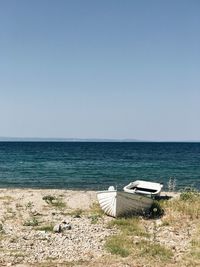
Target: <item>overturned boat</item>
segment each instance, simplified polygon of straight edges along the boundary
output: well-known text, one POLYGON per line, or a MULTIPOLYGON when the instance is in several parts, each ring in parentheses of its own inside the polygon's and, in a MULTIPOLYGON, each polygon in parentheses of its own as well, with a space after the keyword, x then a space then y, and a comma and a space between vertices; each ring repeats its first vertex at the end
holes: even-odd
POLYGON ((143 195, 155 196, 159 196, 161 192, 163 185, 159 183, 152 182, 140 180, 136 180, 136 181, 130 183, 124 187, 124 191, 130 193, 135 193, 143 195))
POLYGON ((153 203, 152 199, 142 195, 135 194, 124 192, 120 192, 114 189, 114 187, 109 187, 109 189, 105 191, 101 191, 97 192, 97 198, 99 202, 100 206, 105 213, 113 217, 117 217, 132 214, 142 214, 149 210, 153 203))

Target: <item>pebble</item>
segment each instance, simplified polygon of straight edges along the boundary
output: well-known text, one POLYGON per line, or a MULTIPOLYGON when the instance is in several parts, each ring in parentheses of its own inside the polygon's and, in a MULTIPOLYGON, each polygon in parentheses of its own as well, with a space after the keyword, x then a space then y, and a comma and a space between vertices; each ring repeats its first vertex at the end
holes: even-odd
POLYGON ((61 231, 61 225, 60 224, 56 224, 53 228, 53 232, 58 233, 62 232, 61 231))

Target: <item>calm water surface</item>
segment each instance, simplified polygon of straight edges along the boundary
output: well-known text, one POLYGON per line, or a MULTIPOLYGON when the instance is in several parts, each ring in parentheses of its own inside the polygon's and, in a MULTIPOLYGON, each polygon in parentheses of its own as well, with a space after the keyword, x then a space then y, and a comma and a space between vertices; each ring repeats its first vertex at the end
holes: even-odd
POLYGON ((176 178, 177 190, 189 186, 193 186, 200 189, 200 143, 146 143, 90 142, 0 142, 0 187, 9 187, 48 188, 85 189, 99 190, 106 189, 110 185, 114 185, 121 189, 125 185, 131 181, 138 179, 142 179, 164 183, 166 190, 169 177, 176 178))

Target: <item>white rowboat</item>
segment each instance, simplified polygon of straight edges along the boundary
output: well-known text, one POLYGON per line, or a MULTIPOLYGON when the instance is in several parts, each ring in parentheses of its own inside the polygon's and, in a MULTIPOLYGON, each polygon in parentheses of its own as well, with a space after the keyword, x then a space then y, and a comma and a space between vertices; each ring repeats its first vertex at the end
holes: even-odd
POLYGON ((130 214, 139 214, 143 213, 148 210, 152 206, 153 200, 150 198, 141 195, 123 192, 119 192, 112 187, 109 190, 97 192, 97 198, 99 202, 100 206, 105 213, 113 217, 117 217, 130 214))
POLYGON ((156 196, 160 195, 163 185, 159 183, 152 182, 140 180, 136 180, 136 181, 130 183, 124 187, 124 191, 130 193, 135 193, 145 195, 156 196))

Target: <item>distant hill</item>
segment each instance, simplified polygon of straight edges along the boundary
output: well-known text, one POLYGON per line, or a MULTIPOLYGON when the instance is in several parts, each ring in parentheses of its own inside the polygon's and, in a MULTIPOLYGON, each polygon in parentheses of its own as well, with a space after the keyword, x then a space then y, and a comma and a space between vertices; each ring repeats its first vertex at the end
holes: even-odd
POLYGON ((3 142, 140 142, 140 140, 134 139, 106 139, 90 138, 86 139, 80 138, 38 138, 30 138, 24 137, 26 138, 18 137, 0 137, 0 141, 3 142))

